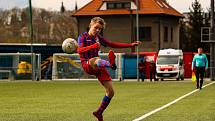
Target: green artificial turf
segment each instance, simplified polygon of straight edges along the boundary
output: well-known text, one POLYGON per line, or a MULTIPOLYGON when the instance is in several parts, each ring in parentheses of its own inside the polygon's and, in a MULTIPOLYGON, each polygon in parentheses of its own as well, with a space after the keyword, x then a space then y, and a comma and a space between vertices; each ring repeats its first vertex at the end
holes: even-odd
MULTIPOLYGON (((47 82, 31 82, 23 81, 19 82, 0 82, 0 121, 97 121, 92 115, 92 112, 96 110, 100 103, 104 95, 104 90, 97 81, 87 82, 58 81, 58 82, 53 81, 47 82)), ((106 111, 104 113, 104 121, 131 121, 155 109, 168 103, 181 96, 194 90, 195 86, 191 81, 164 81, 160 82, 114 82, 115 95, 106 111)), ((167 108, 148 117, 143 120, 150 121, 215 121, 215 92, 214 94, 215 87, 215 83, 183 99, 167 108)))

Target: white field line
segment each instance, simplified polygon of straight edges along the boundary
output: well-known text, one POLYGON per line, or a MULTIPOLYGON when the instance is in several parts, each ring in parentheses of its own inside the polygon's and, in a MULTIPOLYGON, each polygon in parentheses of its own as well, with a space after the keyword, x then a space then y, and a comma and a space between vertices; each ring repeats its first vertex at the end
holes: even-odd
MULTIPOLYGON (((152 111, 145 114, 140 117, 133 120, 131 121, 140 121, 149 116, 163 109, 168 107, 173 104, 190 95, 200 90, 198 89, 196 89, 192 91, 176 99, 171 102, 160 107, 154 110, 152 110, 152 111)), ((215 83, 215 81, 212 82, 208 84, 203 86, 202 88, 204 88, 215 83)))

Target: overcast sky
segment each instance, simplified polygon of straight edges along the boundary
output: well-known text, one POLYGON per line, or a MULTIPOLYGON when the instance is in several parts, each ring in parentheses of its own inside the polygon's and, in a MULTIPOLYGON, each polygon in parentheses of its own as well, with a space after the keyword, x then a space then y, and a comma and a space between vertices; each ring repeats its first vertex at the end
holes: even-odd
MULTIPOLYGON (((77 1, 78 7, 78 8, 82 7, 87 4, 87 3, 91 1, 91 0, 32 0, 32 6, 35 7, 44 8, 50 10, 55 10, 59 11, 61 6, 61 2, 63 2, 66 9, 69 10, 74 9, 75 3, 75 1, 77 1)), ((191 7, 191 5, 194 0, 167 0, 171 6, 180 12, 188 12, 191 7)), ((15 7, 24 7, 28 6, 28 1, 30 0, 0 0, 0 8, 10 8, 8 9, 15 7)), ((210 8, 210 0, 199 0, 201 5, 205 12, 208 8, 210 8)))

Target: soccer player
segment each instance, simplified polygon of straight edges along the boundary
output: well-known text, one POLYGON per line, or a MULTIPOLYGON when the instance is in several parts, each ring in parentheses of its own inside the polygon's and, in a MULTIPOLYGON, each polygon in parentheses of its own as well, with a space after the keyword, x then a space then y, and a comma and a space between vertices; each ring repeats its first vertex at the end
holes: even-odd
POLYGON ((116 42, 111 42, 106 39, 100 35, 99 34, 105 27, 105 22, 102 18, 98 17, 93 17, 95 18, 92 18, 90 23, 89 26, 89 31, 87 32, 82 33, 78 38, 78 47, 77 51, 79 54, 83 69, 85 72, 91 75, 95 75, 98 79, 102 86, 104 87, 105 91, 105 96, 104 96, 100 105, 97 110, 93 112, 93 114, 98 120, 99 121, 103 121, 103 111, 106 109, 110 102, 112 97, 114 96, 114 91, 111 78, 110 75, 106 69, 106 67, 111 67, 114 71, 117 68, 115 62, 115 55, 113 51, 111 50, 109 51, 108 60, 104 60, 99 57, 98 53, 101 45, 105 47, 108 46, 114 48, 127 48, 136 46, 140 44, 140 42, 138 41, 129 44, 116 42))
POLYGON ((198 48, 198 54, 195 55, 192 61, 192 72, 194 69, 194 65, 196 68, 196 73, 195 71, 196 77, 196 88, 202 89, 204 74, 206 70, 207 72, 208 66, 208 60, 205 54, 203 54, 203 50, 202 48, 198 48), (200 80, 200 84, 199 81, 199 77, 201 78, 200 80))

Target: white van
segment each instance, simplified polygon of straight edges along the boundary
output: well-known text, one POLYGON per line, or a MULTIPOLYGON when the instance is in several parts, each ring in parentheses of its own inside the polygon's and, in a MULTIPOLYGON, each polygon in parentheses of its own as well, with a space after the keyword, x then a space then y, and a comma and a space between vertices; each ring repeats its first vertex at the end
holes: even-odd
POLYGON ((156 62, 156 78, 159 79, 163 80, 165 78, 175 78, 177 80, 182 79, 180 80, 184 80, 184 67, 183 58, 183 54, 182 50, 178 49, 164 49, 159 51, 158 56, 156 62))

